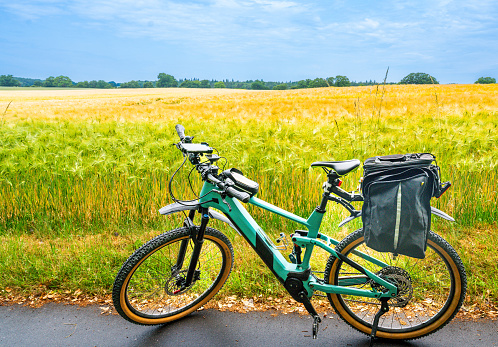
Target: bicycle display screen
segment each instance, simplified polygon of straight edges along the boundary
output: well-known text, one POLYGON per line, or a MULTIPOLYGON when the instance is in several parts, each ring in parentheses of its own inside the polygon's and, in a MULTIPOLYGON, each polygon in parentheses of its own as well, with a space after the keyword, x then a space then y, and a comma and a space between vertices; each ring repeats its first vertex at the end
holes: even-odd
POLYGON ((206 153, 210 154, 213 152, 213 148, 206 144, 202 143, 182 143, 180 144, 180 148, 183 152, 194 153, 206 153))

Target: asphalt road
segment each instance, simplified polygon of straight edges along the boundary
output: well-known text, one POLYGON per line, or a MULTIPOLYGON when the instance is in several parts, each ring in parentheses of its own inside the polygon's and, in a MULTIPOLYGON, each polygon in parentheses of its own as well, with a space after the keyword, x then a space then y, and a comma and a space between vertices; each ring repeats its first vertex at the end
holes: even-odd
MULTIPOLYGON (((198 311, 179 321, 161 326, 140 326, 132 324, 115 315, 102 315, 99 306, 80 307, 71 305, 48 304, 36 309, 17 305, 11 306, 0 306, 0 346, 204 346, 366 346, 370 343, 368 337, 353 330, 335 315, 324 319, 317 340, 311 338, 311 317, 297 314, 276 314, 272 312, 252 312, 244 314, 206 310, 198 311)), ((377 341, 376 346, 411 346, 415 347, 432 346, 498 346, 498 321, 483 320, 478 322, 470 322, 454 321, 440 331, 425 338, 409 342, 394 343, 387 341, 377 341)))

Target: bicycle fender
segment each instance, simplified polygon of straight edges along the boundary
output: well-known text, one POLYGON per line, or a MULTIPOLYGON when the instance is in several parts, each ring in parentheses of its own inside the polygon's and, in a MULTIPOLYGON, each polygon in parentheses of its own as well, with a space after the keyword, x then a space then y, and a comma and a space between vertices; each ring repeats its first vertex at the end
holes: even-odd
MULTIPOLYGON (((431 213, 437 216, 453 222, 456 220, 444 212, 432 206, 431 207, 431 213)), ((361 216, 361 210, 360 213, 358 215, 354 216, 349 216, 339 223, 338 227, 342 227, 344 225, 357 218, 361 216)))
POLYGON ((436 208, 431 206, 431 213, 437 216, 453 222, 456 220, 444 212, 436 208))
POLYGON ((184 204, 175 203, 162 207, 159 211, 159 213, 163 215, 167 215, 175 213, 184 211, 197 210, 200 206, 200 204, 198 203, 184 204))
MULTIPOLYGON (((184 211, 196 210, 200 207, 200 203, 194 203, 184 204, 175 203, 162 207, 158 212, 163 215, 168 215, 184 211)), ((209 215, 210 217, 221 221, 227 224, 236 231, 240 234, 237 229, 229 219, 220 213, 209 208, 209 215)))
POLYGON ((351 215, 339 223, 338 227, 342 227, 342 226, 359 217, 361 217, 361 211, 356 215, 351 215))

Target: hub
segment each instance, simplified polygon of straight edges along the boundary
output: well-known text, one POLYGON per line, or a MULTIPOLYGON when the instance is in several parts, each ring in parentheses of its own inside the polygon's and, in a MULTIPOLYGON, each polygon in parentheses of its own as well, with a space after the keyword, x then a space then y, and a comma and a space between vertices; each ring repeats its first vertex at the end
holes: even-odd
POLYGON ((196 281, 200 279, 200 270, 195 270, 193 280, 190 286, 185 286, 186 278, 188 270, 184 270, 174 273, 167 281, 164 289, 168 295, 173 296, 182 294, 188 290, 196 281))

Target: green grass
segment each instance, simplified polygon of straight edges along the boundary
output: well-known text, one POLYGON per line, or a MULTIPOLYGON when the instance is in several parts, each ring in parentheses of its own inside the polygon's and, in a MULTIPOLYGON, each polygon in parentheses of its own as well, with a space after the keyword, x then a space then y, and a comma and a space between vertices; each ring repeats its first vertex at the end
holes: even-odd
MULTIPOLYGON (((0 130, 0 192, 3 198, 0 202, 0 235, 31 233, 42 236, 64 237, 76 229, 83 233, 93 233, 105 226, 119 229, 122 225, 153 226, 161 225, 161 218, 157 213, 158 208, 168 203, 167 181, 182 159, 181 155, 172 145, 177 138, 173 130, 175 122, 155 123, 117 123, 31 122, 6 123, 0 130)), ((207 141, 231 161, 228 166, 236 166, 261 184, 260 197, 299 214, 308 214, 318 203, 323 176, 319 169, 309 169, 312 161, 357 158, 363 159, 374 154, 424 152, 434 152, 441 167, 443 180, 450 180, 454 186, 435 205, 451 214, 464 226, 478 222, 491 224, 498 219, 495 203, 498 199, 497 191, 498 137, 498 117, 494 116, 489 124, 477 127, 471 117, 464 122, 453 121, 447 131, 441 131, 437 140, 430 137, 433 125, 428 118, 418 123, 412 131, 420 137, 421 145, 416 145, 416 138, 405 143, 394 139, 402 131, 408 132, 403 122, 389 122, 390 131, 374 131, 377 125, 369 125, 374 130, 370 134, 362 132, 367 139, 354 142, 339 139, 350 135, 353 127, 345 121, 339 125, 340 133, 333 124, 323 128, 312 137, 312 128, 285 125, 280 122, 262 124, 255 122, 239 128, 234 122, 224 121, 211 131, 205 127, 206 123, 187 125, 188 132, 196 135, 199 141, 207 141), (365 143, 371 137, 377 137, 376 149, 365 143)), ((192 197, 181 178, 175 186, 177 196, 192 197)), ((361 171, 346 180, 345 187, 355 189, 361 171)))
MULTIPOLYGON (((204 105, 214 115, 195 118, 180 115, 159 120, 99 120, 98 116, 78 121, 56 117, 50 120, 40 120, 21 117, 0 118, 0 285, 27 294, 39 285, 52 290, 80 289, 88 293, 108 293, 120 265, 138 246, 152 237, 178 225, 179 221, 158 215, 158 209, 171 202, 167 189, 168 179, 183 159, 172 144, 178 140, 173 125, 183 123, 188 134, 217 148, 229 161, 226 167, 237 167, 261 185, 259 197, 302 216, 308 216, 319 202, 324 176, 320 169, 310 169, 310 163, 323 160, 364 159, 376 155, 417 152, 433 152, 442 170, 442 179, 452 181, 453 187, 434 205, 456 218, 457 222, 434 221, 434 228, 451 242, 461 255, 469 274, 469 294, 475 300, 498 297, 497 245, 498 137, 498 113, 492 111, 448 113, 438 117, 433 113, 392 116, 387 109, 387 116, 362 116, 354 112, 314 114, 301 107, 293 117, 292 104, 282 106, 287 112, 272 111, 272 100, 263 100, 256 110, 239 119, 221 116, 225 111, 238 105, 218 101, 204 105)), ((237 295, 282 294, 284 290, 241 238, 222 225, 214 224, 230 235, 235 247, 236 268, 224 292, 237 295)), ((289 234, 299 225, 249 206, 255 218, 273 238, 282 231, 289 234)), ((334 226, 348 214, 337 205, 330 204, 324 226, 324 233, 340 239, 360 225, 358 220, 340 231, 334 226)), ((194 197, 185 182, 190 167, 180 172, 174 186, 175 196, 187 199, 194 197)), ((345 190, 357 188, 361 170, 344 179, 345 190)), ((128 107, 150 107, 137 102, 128 107)), ((192 184, 198 188, 201 183, 196 177, 192 184)), ((242 111, 246 101, 240 101, 242 111)), ((179 107, 166 103, 164 107, 179 107)))

